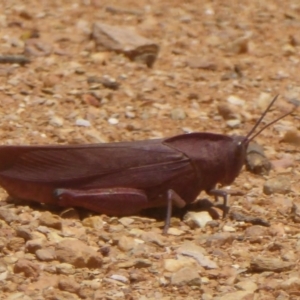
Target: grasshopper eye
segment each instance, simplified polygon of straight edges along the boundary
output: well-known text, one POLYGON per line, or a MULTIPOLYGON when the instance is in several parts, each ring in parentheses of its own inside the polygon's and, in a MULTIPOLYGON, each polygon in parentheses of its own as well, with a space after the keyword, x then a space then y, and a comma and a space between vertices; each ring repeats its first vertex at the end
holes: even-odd
POLYGON ((235 158, 238 159, 242 157, 244 157, 246 149, 247 148, 245 144, 244 140, 240 140, 236 143, 235 152, 235 158))

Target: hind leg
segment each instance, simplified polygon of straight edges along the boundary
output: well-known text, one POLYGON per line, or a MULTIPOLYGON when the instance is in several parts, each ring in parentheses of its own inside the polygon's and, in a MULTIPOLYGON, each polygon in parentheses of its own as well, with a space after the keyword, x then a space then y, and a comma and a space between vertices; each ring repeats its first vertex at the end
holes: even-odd
POLYGON ((133 214, 137 213, 143 209, 149 207, 149 202, 147 196, 144 191, 130 188, 106 188, 86 190, 67 189, 63 188, 61 189, 56 189, 54 193, 58 200, 58 205, 66 207, 82 207, 96 212, 110 215, 121 216, 133 214))

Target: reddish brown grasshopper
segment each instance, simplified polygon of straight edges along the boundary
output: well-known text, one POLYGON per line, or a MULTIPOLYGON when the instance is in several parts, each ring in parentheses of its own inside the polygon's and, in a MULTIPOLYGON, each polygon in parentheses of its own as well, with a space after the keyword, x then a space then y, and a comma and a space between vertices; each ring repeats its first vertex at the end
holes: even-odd
POLYGON ((231 136, 202 132, 186 134, 160 139, 130 142, 78 145, 26 146, 0 146, 0 184, 12 197, 44 203, 52 203, 64 207, 69 206, 82 207, 96 212, 119 216, 134 214, 144 209, 154 207, 167 206, 166 231, 169 225, 172 204, 182 207, 194 201, 203 189, 208 194, 217 197, 221 196, 224 200, 224 208, 227 204, 227 191, 215 189, 217 184, 228 185, 232 183, 239 174, 245 160, 247 146, 262 130, 291 113, 291 111, 263 127, 259 132, 253 135, 255 130, 278 97, 276 96, 249 133, 245 136, 231 136))

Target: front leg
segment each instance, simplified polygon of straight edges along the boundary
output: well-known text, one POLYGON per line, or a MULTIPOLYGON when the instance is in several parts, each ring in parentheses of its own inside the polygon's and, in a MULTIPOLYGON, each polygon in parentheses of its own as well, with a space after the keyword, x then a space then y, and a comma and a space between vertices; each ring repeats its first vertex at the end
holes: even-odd
POLYGON ((229 207, 227 207, 228 197, 229 193, 227 191, 219 189, 212 189, 208 191, 206 191, 207 194, 215 197, 215 201, 217 201, 219 196, 223 198, 223 206, 222 204, 223 213, 222 218, 225 218, 229 210, 229 207))
POLYGON ((84 190, 69 189, 61 188, 54 191, 55 198, 58 198, 58 205, 66 207, 79 207, 100 213, 117 216, 121 216, 135 214, 139 212, 143 209, 149 207, 149 202, 147 196, 144 191, 138 189, 128 188, 107 188, 84 190))
POLYGON ((170 226, 170 221, 172 214, 172 208, 173 204, 178 207, 181 208, 185 206, 186 204, 186 203, 174 190, 170 189, 167 192, 167 212, 165 221, 165 225, 163 230, 163 234, 167 234, 167 232, 170 226))
POLYGON ((223 198, 223 214, 222 218, 225 218, 229 210, 229 207, 227 206, 228 200, 228 196, 231 195, 236 196, 240 196, 244 195, 244 193, 239 191, 227 190, 215 189, 213 189, 206 191, 207 194, 215 197, 215 201, 217 201, 219 196, 223 198))

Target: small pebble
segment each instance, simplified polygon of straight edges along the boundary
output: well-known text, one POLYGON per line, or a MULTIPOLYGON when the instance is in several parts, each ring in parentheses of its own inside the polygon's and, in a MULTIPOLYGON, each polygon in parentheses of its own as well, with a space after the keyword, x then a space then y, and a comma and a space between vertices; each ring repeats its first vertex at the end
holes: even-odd
POLYGON ((119 123, 119 120, 116 118, 111 117, 111 118, 108 119, 108 121, 111 125, 115 125, 119 123))
POLYGON ((186 114, 184 110, 180 108, 175 108, 177 109, 173 109, 171 112, 171 118, 174 120, 184 120, 186 118, 186 114))
POLYGON ((77 119, 75 123, 77 126, 88 127, 92 126, 91 125, 91 124, 88 120, 82 119, 77 119))
POLYGON ((234 128, 238 128, 240 126, 241 122, 241 120, 237 119, 230 119, 232 120, 227 120, 226 123, 228 127, 234 129, 234 128))
POLYGON ((184 220, 186 224, 190 226, 192 228, 201 227, 199 228, 204 228, 206 224, 207 223, 213 220, 212 219, 211 215, 208 212, 204 211, 201 212, 189 212, 184 216, 184 220))
POLYGON ((50 119, 49 124, 55 127, 59 127, 63 126, 64 122, 64 119, 58 116, 54 116, 50 119))
POLYGON ((173 228, 169 228, 168 230, 168 234, 176 236, 180 236, 180 235, 184 234, 184 231, 177 228, 171 227, 173 228))
POLYGON ((173 273, 171 279, 171 284, 177 286, 200 286, 201 284, 201 279, 196 269, 197 268, 185 267, 176 272, 173 273))
POLYGON ((229 103, 235 105, 240 106, 244 106, 245 104, 245 100, 235 95, 232 95, 228 97, 227 100, 229 103))
POLYGON ((235 232, 236 230, 234 227, 226 225, 223 226, 223 231, 226 232, 235 232))
POLYGON ((282 194, 286 194, 290 192, 291 190, 291 181, 289 178, 282 176, 278 176, 280 177, 270 179, 266 181, 263 187, 263 191, 266 195, 270 195, 275 193, 282 194))
POLYGON ((110 276, 111 279, 125 283, 128 283, 129 282, 128 278, 127 278, 124 276, 116 274, 112 274, 114 275, 110 276))

